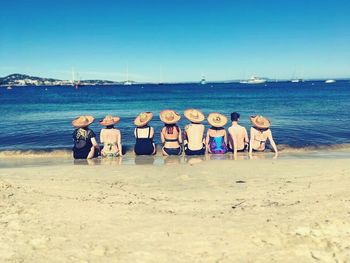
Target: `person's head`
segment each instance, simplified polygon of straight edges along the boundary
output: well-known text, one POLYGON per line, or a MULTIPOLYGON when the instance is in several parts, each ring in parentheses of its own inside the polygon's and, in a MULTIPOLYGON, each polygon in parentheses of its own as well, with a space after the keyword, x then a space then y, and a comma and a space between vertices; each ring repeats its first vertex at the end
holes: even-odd
POLYGON ((116 124, 120 121, 120 117, 110 115, 106 115, 100 122, 100 126, 101 125, 106 127, 106 129, 113 129, 116 124))
POLYGON ((87 115, 88 116, 80 116, 76 118, 72 121, 72 124, 74 127, 80 129, 78 128, 88 129, 88 127, 94 120, 95 119, 91 116, 87 115))
POLYGON ((135 126, 137 126, 139 128, 147 127, 149 122, 150 122, 153 117, 153 116, 152 112, 142 112, 135 118, 134 122, 135 126))
POLYGON ((238 122, 239 118, 240 118, 240 114, 236 112, 232 112, 234 113, 231 113, 231 121, 234 122, 238 122))

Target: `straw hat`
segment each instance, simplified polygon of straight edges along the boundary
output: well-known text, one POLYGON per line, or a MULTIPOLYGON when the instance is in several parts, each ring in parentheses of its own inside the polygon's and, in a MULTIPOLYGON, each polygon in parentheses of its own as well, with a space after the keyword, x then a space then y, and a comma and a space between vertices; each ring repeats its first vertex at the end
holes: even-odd
POLYGON ((268 119, 260 115, 256 115, 258 116, 250 116, 250 119, 254 127, 261 129, 266 129, 270 127, 271 123, 268 119))
POLYGON ((161 121, 165 123, 166 124, 174 124, 178 122, 181 118, 180 113, 179 115, 176 111, 167 109, 160 112, 160 117, 161 121))
POLYGON ((205 119, 205 115, 200 111, 195 109, 188 109, 184 111, 184 116, 190 121, 195 123, 199 123, 203 121, 205 119))
POLYGON ((80 116, 76 118, 72 121, 72 125, 77 128, 81 128, 89 126, 94 120, 94 117, 93 117, 89 115, 85 116, 80 116))
POLYGON ((143 112, 141 113, 135 118, 134 123, 137 127, 141 127, 146 125, 153 117, 153 113, 151 112, 143 112))
POLYGON ((117 124, 120 120, 120 117, 115 116, 114 118, 112 115, 106 115, 104 119, 99 122, 100 124, 100 125, 104 126, 108 126, 117 124))
POLYGON ((228 121, 227 117, 219 113, 215 112, 209 114, 207 119, 209 124, 214 127, 218 128, 222 127, 226 125, 228 121))

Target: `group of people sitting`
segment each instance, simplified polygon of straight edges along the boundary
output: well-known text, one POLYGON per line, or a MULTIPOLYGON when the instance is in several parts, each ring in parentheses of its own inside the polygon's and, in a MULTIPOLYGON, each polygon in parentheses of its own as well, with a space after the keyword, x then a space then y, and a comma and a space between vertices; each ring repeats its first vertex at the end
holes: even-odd
MULTIPOLYGON (((210 126, 205 136, 205 127, 202 123, 205 119, 205 115, 200 111, 196 109, 187 109, 184 113, 185 117, 190 123, 185 126, 183 132, 177 124, 181 118, 180 114, 173 110, 164 110, 160 112, 160 120, 165 124, 160 133, 161 142, 163 143, 162 152, 163 156, 176 155, 181 155, 183 151, 186 155, 225 154, 228 152, 232 152, 236 158, 238 152, 248 151, 251 157, 253 151, 263 152, 266 148, 267 139, 269 141, 277 157, 278 151, 270 129, 270 121, 266 118, 262 116, 251 116, 250 118, 252 125, 249 138, 246 128, 239 124, 240 113, 234 112, 231 115, 232 124, 226 132, 225 126, 228 121, 227 117, 222 114, 215 112, 208 115, 207 120, 210 126)), ((74 145, 73 150, 73 155, 75 159, 90 159, 99 156, 111 158, 115 157, 122 156, 121 131, 114 126, 120 121, 119 117, 108 115, 98 123, 104 127, 100 133, 100 142, 103 146, 102 151, 96 140, 96 134, 88 127, 95 119, 91 116, 82 116, 78 117, 72 121, 72 125, 76 128, 73 134, 74 145)), ((142 112, 134 120, 135 127, 134 134, 136 140, 134 151, 136 155, 154 155, 158 151, 154 142, 155 130, 149 124, 153 117, 152 112, 142 112)))

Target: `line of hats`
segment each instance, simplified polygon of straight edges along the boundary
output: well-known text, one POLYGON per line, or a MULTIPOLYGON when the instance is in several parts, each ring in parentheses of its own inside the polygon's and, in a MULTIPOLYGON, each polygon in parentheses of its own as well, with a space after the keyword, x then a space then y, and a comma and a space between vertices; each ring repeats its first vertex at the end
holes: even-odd
MULTIPOLYGON (((177 123, 181 119, 181 115, 173 110, 167 109, 160 112, 160 118, 162 122, 169 125, 177 123)), ((228 121, 227 117, 219 113, 215 112, 209 114, 207 118, 208 123, 212 126, 218 128, 222 127, 226 125, 228 121)), ((200 111, 196 109, 186 109, 184 113, 185 118, 194 123, 200 123, 205 120, 205 115, 200 111)), ((255 116, 250 116, 250 119, 254 127, 261 129, 265 129, 270 127, 271 123, 268 119, 260 115, 255 116)), ((148 124, 152 120, 153 116, 153 112, 142 112, 135 118, 134 123, 137 127, 142 127, 148 124)), ((72 125, 77 128, 81 128, 89 126, 95 119, 91 116, 80 116, 72 121, 72 125)), ((112 115, 107 115, 104 119, 99 122, 101 126, 108 126, 117 124, 120 120, 120 118, 112 115)))

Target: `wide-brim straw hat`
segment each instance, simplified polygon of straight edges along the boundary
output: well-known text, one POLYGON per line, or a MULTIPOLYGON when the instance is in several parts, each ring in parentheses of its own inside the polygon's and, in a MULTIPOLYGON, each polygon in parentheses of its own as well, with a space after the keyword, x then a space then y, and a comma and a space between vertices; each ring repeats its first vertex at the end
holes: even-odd
POLYGON ((100 125, 104 126, 108 126, 117 124, 120 120, 120 117, 110 115, 106 115, 104 119, 99 122, 100 125))
POLYGON ((166 124, 174 124, 178 122, 181 118, 180 114, 173 110, 166 109, 166 110, 161 111, 159 116, 160 116, 161 121, 165 123, 166 124))
POLYGON ((153 113, 151 112, 143 112, 141 113, 135 118, 134 123, 137 127, 141 127, 146 125, 149 121, 150 122, 153 117, 153 113))
POLYGON ((205 115, 200 111, 196 109, 188 109, 184 111, 184 116, 190 121, 195 123, 199 123, 205 120, 205 115))
POLYGON ((88 115, 84 116, 80 116, 76 118, 72 121, 72 125, 77 128, 83 128, 88 126, 94 121, 94 117, 90 116, 91 115, 88 115))
POLYGON ((250 116, 250 120, 251 120, 253 126, 260 129, 266 129, 270 127, 271 123, 268 119, 260 115, 256 115, 258 116, 250 116))
POLYGON ((218 128, 222 127, 226 125, 228 121, 227 117, 222 114, 215 112, 209 114, 207 119, 209 124, 214 127, 218 128))

